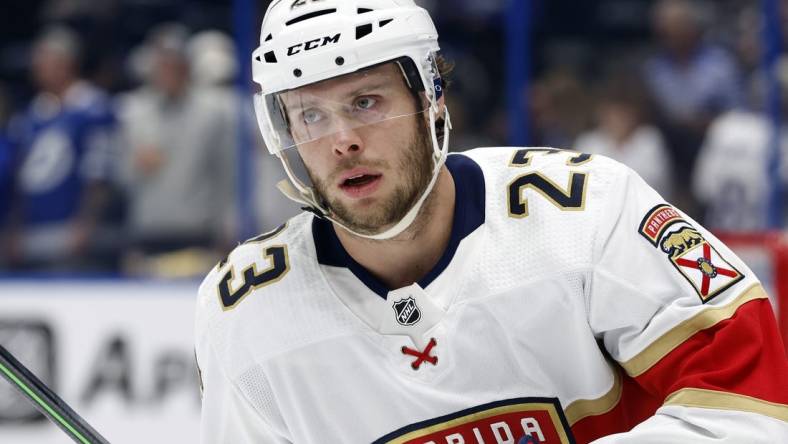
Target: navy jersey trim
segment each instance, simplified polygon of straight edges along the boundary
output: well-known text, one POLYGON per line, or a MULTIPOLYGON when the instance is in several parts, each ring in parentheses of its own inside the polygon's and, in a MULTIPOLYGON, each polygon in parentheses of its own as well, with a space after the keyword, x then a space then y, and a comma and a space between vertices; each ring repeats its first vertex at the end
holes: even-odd
MULTIPOLYGON (((418 283, 423 289, 435 280, 449 265, 461 241, 485 222, 485 185, 483 173, 479 165, 467 156, 460 154, 452 154, 447 157, 446 165, 455 183, 455 204, 452 227, 449 241, 443 254, 435 266, 418 283)), ((331 222, 315 217, 312 223, 312 232, 317 254, 318 262, 323 265, 347 268, 372 291, 385 299, 390 289, 358 263, 348 254, 337 237, 331 222)))
POLYGON ((348 254, 337 237, 331 222, 314 216, 312 226, 312 232, 316 250, 318 263, 330 266, 347 268, 361 281, 371 290, 385 299, 389 290, 382 282, 371 274, 348 254))

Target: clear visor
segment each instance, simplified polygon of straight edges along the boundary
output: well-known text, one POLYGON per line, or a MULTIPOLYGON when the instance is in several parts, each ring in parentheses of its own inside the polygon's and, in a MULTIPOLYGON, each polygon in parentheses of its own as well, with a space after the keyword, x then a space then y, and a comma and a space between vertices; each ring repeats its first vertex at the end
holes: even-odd
POLYGON ((429 102, 424 93, 414 94, 399 62, 395 61, 283 92, 265 95, 258 93, 254 98, 261 127, 269 129, 275 145, 269 149, 277 153, 290 148, 329 143, 335 138, 346 132, 363 132, 373 125, 394 124, 393 120, 422 113, 428 109, 429 102))

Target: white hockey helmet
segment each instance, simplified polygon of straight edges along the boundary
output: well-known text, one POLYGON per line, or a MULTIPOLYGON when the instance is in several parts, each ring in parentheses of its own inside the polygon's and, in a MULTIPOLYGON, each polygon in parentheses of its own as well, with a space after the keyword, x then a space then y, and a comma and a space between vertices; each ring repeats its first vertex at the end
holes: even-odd
MULTIPOLYGON (((448 111, 441 108, 442 84, 435 60, 438 49, 437 32, 428 12, 410 0, 274 0, 269 6, 262 24, 260 45, 252 54, 253 79, 261 88, 254 101, 258 123, 268 150, 279 157, 290 179, 279 183, 280 190, 290 198, 305 205, 307 209, 346 228, 319 198, 306 174, 295 147, 332 134, 330 129, 300 131, 295 128, 281 97, 283 93, 299 95, 299 102, 320 102, 322 109, 345 113, 346 104, 326 103, 324 99, 310 96, 298 88, 343 76, 363 76, 366 69, 390 62, 398 63, 407 84, 424 105, 416 113, 428 112, 433 146, 433 178, 416 203, 400 221, 383 233, 354 235, 375 239, 388 239, 402 232, 412 223, 434 184, 447 153, 450 124, 448 111), (443 143, 439 144, 435 122, 443 115, 443 143)), ((352 123, 361 126, 415 114, 412 108, 366 114, 352 123)))

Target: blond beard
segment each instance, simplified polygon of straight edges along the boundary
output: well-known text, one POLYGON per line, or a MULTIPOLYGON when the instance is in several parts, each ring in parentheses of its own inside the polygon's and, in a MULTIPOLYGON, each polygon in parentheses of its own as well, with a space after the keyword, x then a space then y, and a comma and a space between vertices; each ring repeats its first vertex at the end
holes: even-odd
MULTIPOLYGON (((416 203, 420 198, 431 181, 433 172, 432 151, 432 146, 424 130, 420 128, 413 140, 409 142, 405 157, 399 162, 397 170, 404 172, 405 176, 403 182, 397 186, 390 197, 381 203, 368 214, 361 214, 351 209, 341 202, 339 198, 327 199, 327 187, 325 182, 318 180, 310 173, 319 200, 327 203, 327 208, 336 220, 349 229, 359 234, 370 235, 376 234, 400 221, 416 203)), ((387 166, 380 163, 365 163, 354 160, 341 165, 340 169, 344 170, 359 166, 387 166)))

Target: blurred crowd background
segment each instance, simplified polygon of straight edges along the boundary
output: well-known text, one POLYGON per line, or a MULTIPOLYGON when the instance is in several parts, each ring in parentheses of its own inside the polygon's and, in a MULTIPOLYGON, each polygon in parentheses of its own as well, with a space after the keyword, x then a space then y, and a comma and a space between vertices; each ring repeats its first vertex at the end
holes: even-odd
MULTIPOLYGON (((270 230, 299 209, 278 195, 274 184, 284 176, 276 159, 266 153, 251 115, 252 85, 239 82, 241 59, 251 56, 236 49, 231 1, 211 0, 30 0, 0 6, 0 191, 0 274, 7 276, 36 273, 185 277, 202 275, 249 232, 270 230), (253 182, 239 180, 239 166, 251 166, 253 182), (250 155, 238 146, 251 144, 250 155)), ((772 73, 763 69, 765 17, 759 0, 602 0, 587 2, 564 0, 531 0, 532 27, 529 52, 530 82, 524 93, 513 97, 525 106, 521 124, 529 129, 527 145, 557 147, 607 155, 628 164, 666 198, 713 230, 757 231, 769 228, 766 216, 771 181, 767 173, 772 139, 768 81, 771 75, 788 91, 788 58, 777 63, 772 73)), ((513 92, 507 89, 504 18, 512 0, 420 0, 431 11, 439 29, 443 54, 456 65, 446 100, 453 116, 452 151, 510 144, 507 111, 513 92)), ((268 2, 262 0, 248 18, 257 28, 268 2)), ((780 22, 788 22, 788 3, 781 2, 780 22)))

